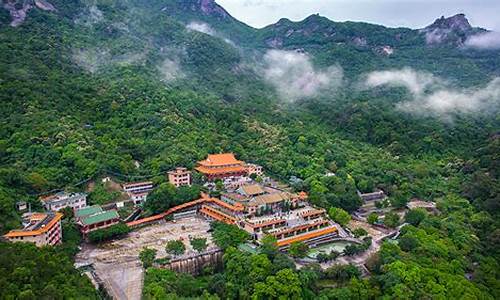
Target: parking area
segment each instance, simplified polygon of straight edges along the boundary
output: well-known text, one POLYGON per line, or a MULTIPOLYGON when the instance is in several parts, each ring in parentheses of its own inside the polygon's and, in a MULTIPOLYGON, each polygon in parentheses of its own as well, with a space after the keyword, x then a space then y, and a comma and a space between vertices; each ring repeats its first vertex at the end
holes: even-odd
POLYGON ((115 299, 141 299, 143 280, 143 272, 140 261, 138 257, 140 252, 145 247, 157 249, 157 258, 162 258, 166 256, 165 247, 166 243, 171 240, 183 240, 186 247, 185 257, 195 253, 189 243, 190 238, 198 237, 207 239, 209 249, 214 247, 209 231, 210 225, 206 220, 198 217, 189 217, 170 222, 166 222, 149 226, 135 230, 123 238, 96 246, 89 244, 83 244, 81 252, 77 254, 75 261, 77 265, 93 265, 97 277, 105 284, 107 289, 115 299))

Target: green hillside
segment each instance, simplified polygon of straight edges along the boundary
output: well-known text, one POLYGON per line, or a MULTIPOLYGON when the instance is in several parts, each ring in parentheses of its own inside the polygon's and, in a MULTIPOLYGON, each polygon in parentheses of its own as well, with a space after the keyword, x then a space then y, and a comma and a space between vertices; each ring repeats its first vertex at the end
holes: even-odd
MULTIPOLYGON (((20 25, 12 28, 8 10, 0 9, 0 161, 0 233, 20 226, 20 216, 14 209, 18 200, 28 200, 34 208, 41 208, 36 195, 56 189, 82 189, 80 182, 111 174, 142 175, 160 174, 176 166, 193 167, 194 162, 211 153, 231 150, 241 159, 262 164, 271 175, 285 182, 294 175, 304 180, 300 187, 308 191, 314 204, 327 208, 337 206, 353 212, 359 205, 356 190, 368 191, 381 187, 400 205, 411 197, 437 201, 444 212, 403 233, 417 246, 403 249, 395 245, 386 245, 374 261, 374 279, 345 281, 336 289, 325 289, 306 282, 305 276, 315 276, 313 271, 300 273, 302 298, 341 299, 358 298, 448 298, 493 299, 499 296, 498 266, 499 212, 499 100, 491 96, 493 104, 475 113, 452 111, 443 115, 414 113, 400 109, 399 104, 410 101, 412 93, 401 87, 358 88, 368 72, 409 68, 447 80, 446 90, 462 90, 468 96, 500 75, 500 52, 496 50, 475 50, 462 47, 465 38, 484 30, 472 27, 464 31, 456 31, 440 44, 427 44, 425 31, 352 22, 336 22, 314 15, 300 22, 283 19, 262 29, 254 29, 233 18, 213 1, 190 0, 118 1, 96 0, 48 0, 57 9, 49 12, 34 6, 20 25), (332 87, 291 100, 285 99, 275 83, 266 77, 269 50, 308 53, 298 59, 319 74, 329 74, 331 66, 341 68, 344 75, 339 87, 332 87), (333 178, 322 176, 330 170, 338 174, 333 178), (465 280, 464 273, 474 273, 474 280, 465 280)), ((246 269, 236 274, 223 273, 229 284, 219 297, 239 298, 257 291, 240 289, 234 277, 246 275, 246 269)), ((25 287, 11 287, 6 294, 30 290, 25 287)), ((235 265, 246 260, 234 253, 235 265)), ((17 0, 17 9, 30 2, 17 0)), ((0 270, 12 271, 0 262, 0 270)), ((0 288, 8 284, 0 279, 0 288)))

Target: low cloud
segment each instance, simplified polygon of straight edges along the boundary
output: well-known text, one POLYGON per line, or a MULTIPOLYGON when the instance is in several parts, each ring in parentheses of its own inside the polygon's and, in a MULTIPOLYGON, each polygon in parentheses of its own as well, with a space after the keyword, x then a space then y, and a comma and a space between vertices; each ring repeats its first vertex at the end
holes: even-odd
POLYGON ((439 29, 427 30, 425 31, 425 35, 426 43, 429 44, 439 44, 443 42, 447 37, 451 30, 438 28, 439 29))
POLYGON ((428 73, 418 72, 408 68, 397 70, 377 71, 368 74, 366 78, 366 85, 369 87, 375 87, 385 85, 396 87, 402 86, 407 88, 411 93, 415 95, 424 93, 426 89, 442 83, 440 79, 428 73))
POLYGON ((216 35, 216 31, 210 27, 211 26, 206 23, 198 22, 190 22, 186 27, 188 30, 195 31, 207 34, 213 36, 215 36, 216 35))
POLYGON ((448 118, 455 113, 485 113, 497 111, 500 104, 500 78, 496 78, 489 82, 486 86, 462 89, 455 89, 446 81, 429 73, 423 72, 418 72, 408 68, 399 70, 378 71, 367 74, 364 84, 365 88, 374 88, 383 86, 398 87, 404 87, 413 95, 411 100, 402 102, 397 105, 398 108, 404 111, 417 114, 428 114, 440 116, 448 118))
POLYGON ((294 51, 270 50, 264 56, 264 65, 261 71, 264 78, 275 87, 282 99, 290 101, 294 101, 303 98, 318 96, 323 92, 329 91, 333 91, 341 86, 343 78, 343 72, 341 68, 337 66, 332 66, 324 70, 316 70, 307 54, 299 53, 294 51))
POLYGON ((173 81, 184 77, 184 74, 181 69, 180 64, 180 63, 175 60, 169 59, 164 59, 164 60, 157 68, 161 75, 161 80, 167 83, 171 82, 173 81))
POLYGON ((101 22, 104 21, 104 16, 102 11, 94 4, 87 7, 86 7, 85 11, 80 14, 75 20, 75 24, 80 24, 89 27, 101 22))
POLYGON ((80 49, 73 51, 73 61, 79 66, 89 72, 93 73, 97 72, 100 68, 109 64, 112 58, 108 49, 102 48, 104 49, 98 48, 93 48, 91 49, 80 49))
POLYGON ((186 25, 186 29, 190 31, 194 31, 199 32, 210 35, 215 37, 220 38, 230 45, 235 46, 235 43, 229 39, 225 37, 212 28, 209 24, 206 23, 193 21, 186 25))
POLYGON ((89 72, 95 73, 109 67, 116 66, 143 65, 147 57, 147 52, 137 52, 125 53, 118 55, 111 55, 111 51, 106 47, 101 48, 97 47, 96 48, 80 49, 74 50, 72 56, 74 63, 89 72))
POLYGON ((477 34, 470 37, 465 41, 465 46, 469 48, 474 48, 484 50, 489 50, 500 49, 500 33, 498 32, 487 32, 485 33, 477 34))

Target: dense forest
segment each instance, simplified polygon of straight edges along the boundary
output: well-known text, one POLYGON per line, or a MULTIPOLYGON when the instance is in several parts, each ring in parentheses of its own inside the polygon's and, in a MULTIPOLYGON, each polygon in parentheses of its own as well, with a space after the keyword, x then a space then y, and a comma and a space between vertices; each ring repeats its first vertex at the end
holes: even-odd
MULTIPOLYGON (((500 102, 494 77, 500 76, 500 52, 458 47, 455 40, 428 46, 424 31, 351 22, 339 23, 314 15, 298 23, 285 20, 261 29, 254 29, 232 18, 213 1, 126 1, 49 0, 56 10, 44 10, 33 5, 23 23, 13 28, 8 10, 0 8, 0 214, 0 233, 20 226, 20 216, 14 208, 18 200, 30 201, 33 209, 42 208, 37 196, 53 190, 83 190, 85 182, 110 175, 124 181, 135 176, 157 176, 176 166, 190 167, 209 153, 231 151, 243 160, 262 164, 270 175, 287 183, 294 175, 294 188, 307 190, 313 203, 326 208, 339 207, 351 213, 362 204, 355 191, 370 192, 379 187, 388 193, 392 205, 401 207, 412 198, 436 201, 441 213, 405 227, 398 244, 385 244, 371 262, 372 277, 363 280, 355 269, 319 271, 316 267, 296 270, 284 255, 269 251, 249 256, 228 245, 222 270, 210 270, 199 278, 148 268, 144 298, 188 297, 245 299, 302 298, 308 299, 441 298, 499 299, 500 295, 499 153, 500 149, 498 107, 500 102), (402 73, 423 82, 423 91, 413 91, 402 84, 359 88, 361 80, 380 70, 408 70, 402 73), (436 112, 414 101, 426 101, 444 93, 478 99, 478 107, 436 112), (311 93, 304 93, 288 78, 276 77, 275 69, 288 71, 291 78, 301 72, 313 75, 311 93), (272 51, 277 52, 299 67, 282 68, 272 51), (384 54, 383 49, 392 49, 393 54, 384 54), (338 176, 323 176, 332 171, 338 176)), ((96 297, 90 285, 70 266, 74 249, 37 249, 27 245, 1 244, 0 287, 6 298, 53 298, 96 297), (51 282, 34 280, 57 264, 51 282)), ((148 207, 155 212, 181 201, 164 185, 148 207)), ((484 30, 472 28, 456 34, 461 39, 484 30)), ((31 1, 3 1, 19 9, 31 1)), ((186 198, 193 198, 199 191, 185 191, 186 198)))

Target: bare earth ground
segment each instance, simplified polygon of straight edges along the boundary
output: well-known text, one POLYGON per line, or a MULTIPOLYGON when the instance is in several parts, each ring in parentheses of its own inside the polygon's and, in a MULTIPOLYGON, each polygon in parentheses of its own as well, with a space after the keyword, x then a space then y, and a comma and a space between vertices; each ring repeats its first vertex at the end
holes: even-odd
POLYGON ((187 250, 184 256, 188 256, 195 253, 189 243, 189 237, 200 237, 207 238, 209 249, 214 246, 212 242, 210 233, 207 232, 210 227, 208 222, 203 219, 195 217, 190 217, 171 222, 153 225, 138 229, 130 233, 124 238, 99 245, 83 244, 81 252, 77 254, 75 262, 79 265, 93 264, 96 274, 104 283, 108 291, 114 299, 128 299, 133 300, 141 298, 143 283, 143 270, 138 256, 140 252, 144 247, 153 248, 157 250, 157 258, 166 257, 165 246, 169 240, 176 240, 180 239, 184 241, 187 250))

